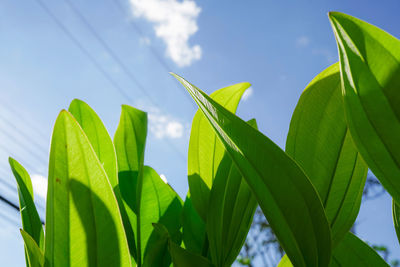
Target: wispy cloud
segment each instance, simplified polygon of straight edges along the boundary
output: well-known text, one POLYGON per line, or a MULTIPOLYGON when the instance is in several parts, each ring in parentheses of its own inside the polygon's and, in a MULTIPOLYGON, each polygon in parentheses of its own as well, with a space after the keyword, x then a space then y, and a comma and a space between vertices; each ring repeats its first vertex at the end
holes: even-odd
POLYGON ((184 0, 181 2, 177 0, 130 0, 133 15, 136 17, 143 17, 154 25, 154 29, 157 37, 161 38, 167 46, 166 51, 167 56, 171 58, 178 66, 182 67, 191 65, 195 61, 200 59, 202 55, 202 48, 198 45, 190 46, 188 42, 190 37, 198 31, 197 18, 202 9, 192 0, 184 0))
POLYGON ((251 87, 247 89, 244 93, 242 97, 243 101, 245 101, 249 99, 253 94, 253 88, 251 87))
POLYGON ((332 64, 338 60, 337 57, 337 55, 335 54, 330 50, 323 48, 319 48, 317 49, 313 49, 312 52, 314 55, 318 55, 324 57, 328 63, 332 64))
POLYGON ((310 39, 306 36, 300 36, 300 37, 296 39, 295 43, 297 47, 307 47, 310 43, 310 39))

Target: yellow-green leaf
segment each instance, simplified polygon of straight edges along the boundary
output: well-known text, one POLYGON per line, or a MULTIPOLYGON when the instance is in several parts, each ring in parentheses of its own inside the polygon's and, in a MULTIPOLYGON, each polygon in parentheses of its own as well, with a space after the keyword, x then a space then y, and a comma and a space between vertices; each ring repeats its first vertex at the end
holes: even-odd
POLYGON ((25 246, 27 253, 27 257, 29 264, 30 267, 42 267, 44 264, 44 257, 43 252, 38 246, 36 242, 28 233, 21 229, 20 230, 21 234, 23 238, 25 246))
POLYGON ((55 124, 51 143, 46 214, 45 257, 45 266, 57 266, 61 264, 65 266, 131 266, 130 256, 124 229, 116 200, 109 180, 88 139, 77 122, 69 112, 63 110, 58 117, 55 124))
MULTIPOLYGON (((197 111, 193 119, 189 144, 188 161, 188 176, 189 188, 193 205, 203 220, 206 221, 211 188, 214 180, 217 174, 217 170, 226 172, 218 175, 227 176, 229 169, 229 163, 225 167, 220 165, 225 152, 223 146, 219 140, 204 116, 200 111, 197 111)), ((240 83, 220 89, 211 94, 212 98, 231 112, 235 112, 242 96, 246 89, 250 87, 250 83, 240 83)))

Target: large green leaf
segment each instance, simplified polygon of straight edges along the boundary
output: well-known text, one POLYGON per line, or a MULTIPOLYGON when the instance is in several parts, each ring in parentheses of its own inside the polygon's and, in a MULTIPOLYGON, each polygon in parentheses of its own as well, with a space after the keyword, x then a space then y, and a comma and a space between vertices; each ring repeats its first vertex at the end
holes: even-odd
POLYGON ((37 211, 36 207, 34 203, 34 198, 32 185, 30 177, 28 173, 22 165, 12 158, 9 158, 9 163, 18 185, 18 192, 22 223, 23 230, 30 235, 40 248, 43 250, 44 246, 44 235, 43 230, 42 223, 37 211))
MULTIPOLYGON (((210 199, 207 217, 207 233, 209 242, 211 257, 215 265, 220 266, 230 266, 236 259, 244 243, 252 221, 257 205, 257 201, 241 174, 226 152, 221 162, 223 162, 217 170, 215 179, 211 190, 210 199), (219 168, 229 166, 229 170, 227 176, 225 171, 219 168)), ((248 122, 252 127, 257 128, 256 121, 252 120, 248 122)))
POLYGON ((158 246, 160 237, 153 229, 152 223, 161 223, 167 228, 173 240, 179 243, 181 242, 181 232, 180 234, 181 223, 179 219, 181 215, 182 201, 176 193, 168 184, 164 183, 158 174, 151 168, 143 165, 144 149, 147 132, 147 117, 146 113, 128 106, 123 106, 121 120, 116 133, 114 141, 118 160, 120 189, 131 224, 135 233, 137 253, 136 261, 138 266, 142 266, 144 263, 149 262, 168 265, 170 260, 168 255, 158 246), (146 259, 148 254, 153 259, 146 259))
POLYGON ((114 148, 113 143, 104 125, 101 120, 95 112, 89 105, 82 101, 78 99, 74 99, 71 103, 69 107, 69 111, 75 118, 82 128, 90 142, 98 158, 107 174, 109 180, 112 187, 114 188, 118 185, 117 172, 117 165, 115 152, 114 148))
POLYGON ((193 206, 190 195, 188 194, 185 200, 182 211, 182 240, 186 249, 194 253, 202 254, 203 250, 203 246, 205 245, 206 235, 206 227, 204 222, 193 206))
POLYGON ((345 118, 341 92, 339 64, 335 63, 314 78, 312 82, 308 85, 302 94, 292 116, 286 144, 286 151, 303 169, 317 190, 324 206, 327 217, 331 227, 333 247, 338 243, 351 228, 357 216, 360 207, 362 195, 368 169, 367 166, 354 146, 345 118))
MULTIPOLYGON (((333 251, 330 267, 352 267, 356 266, 371 267, 387 267, 389 266, 379 255, 375 250, 370 247, 356 236, 349 232, 348 232, 333 251)), ((291 267, 293 266, 287 256, 285 255, 282 259, 278 265, 278 267, 291 267)))
POLYGON ((368 165, 385 188, 399 204, 400 201, 400 82, 400 41, 387 33, 374 26, 353 17, 337 12, 331 12, 329 16, 338 44, 345 111, 350 131, 357 148, 368 165))
MULTIPOLYGON (((197 111, 193 119, 189 144, 188 161, 188 176, 189 188, 191 196, 191 201, 203 220, 206 221, 206 217, 208 210, 208 206, 210 195, 210 191, 218 170, 221 176, 227 177, 230 165, 228 160, 225 166, 220 165, 224 162, 221 162, 225 152, 223 146, 219 140, 204 116, 201 111, 197 111)), ((235 112, 242 96, 245 91, 251 85, 248 83, 241 83, 220 89, 211 94, 212 98, 231 112, 235 112)))
POLYGON ((140 239, 136 215, 138 210, 137 205, 141 205, 136 201, 140 198, 141 190, 141 186, 138 186, 139 177, 142 173, 144 158, 144 154, 147 132, 147 113, 141 111, 127 105, 122 105, 120 120, 117 130, 114 137, 114 143, 117 157, 119 190, 123 200, 124 210, 129 220, 129 224, 124 224, 128 228, 130 224, 131 229, 127 229, 127 232, 132 231, 134 236, 134 240, 128 240, 130 245, 134 252, 134 257, 139 267, 142 263, 142 257, 137 255, 141 255, 140 239))
POLYGON ((392 207, 393 215, 393 219, 395 230, 400 244, 400 206, 393 200, 392 207))
POLYGON ((117 203, 107 176, 90 143, 78 123, 68 111, 62 111, 58 117, 54 127, 51 144, 46 215, 45 256, 45 266, 131 266, 129 250, 117 203))
POLYGON ((376 267, 387 267, 389 266, 378 254, 375 250, 370 247, 356 236, 349 232, 345 236, 343 239, 334 250, 333 253, 331 265, 333 267, 351 267, 355 266, 376 267))
POLYGON ((136 249, 134 234, 127 214, 123 203, 119 187, 117 173, 117 167, 116 154, 112 140, 100 118, 90 106, 81 100, 74 99, 69 106, 69 112, 73 115, 80 125, 88 138, 98 158, 106 172, 111 185, 114 191, 119 207, 128 243, 133 261, 135 257, 136 249))
POLYGON ((38 246, 36 241, 25 231, 21 229, 20 231, 24 241, 25 246, 27 253, 27 257, 29 264, 30 267, 42 267, 44 264, 44 257, 43 252, 38 246))
POLYGON ((256 197, 259 204, 282 246, 295 266, 327 266, 330 260, 331 250, 331 242, 329 225, 321 202, 316 191, 309 180, 298 165, 275 144, 261 133, 211 99, 209 96, 179 76, 174 76, 185 86, 213 127, 224 146, 256 197))

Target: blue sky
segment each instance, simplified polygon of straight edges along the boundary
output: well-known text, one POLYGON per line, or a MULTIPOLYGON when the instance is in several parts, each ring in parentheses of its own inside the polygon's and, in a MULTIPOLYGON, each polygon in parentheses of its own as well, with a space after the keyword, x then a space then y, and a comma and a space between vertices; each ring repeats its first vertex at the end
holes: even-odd
MULTIPOLYGON (((146 163, 167 177, 168 181, 183 198, 187 191, 186 162, 191 120, 196 110, 195 104, 167 72, 172 71, 181 75, 208 93, 225 86, 244 81, 252 83, 251 93, 239 106, 238 114, 245 119, 256 118, 261 131, 283 148, 291 116, 301 92, 313 77, 337 60, 336 44, 327 16, 328 11, 341 11, 368 21, 400 38, 399 17, 400 1, 327 1, 306 0, 302 1, 221 1, 201 0, 184 2, 175 0, 162 1, 115 0, 89 1, 65 0, 58 1, 40 0, 18 1, 4 0, 0 5, 0 179, 16 187, 6 161, 10 154, 27 167, 39 189, 47 172, 47 160, 52 127, 60 110, 67 107, 72 99, 80 98, 93 107, 103 120, 112 136, 118 123, 121 104, 128 104, 149 111, 150 127, 146 151, 146 163), (39 3, 44 4, 63 26, 54 21, 39 3), (76 10, 87 20, 82 21, 76 10)), ((363 203, 357 223, 357 234, 369 242, 388 245, 392 253, 400 256, 400 250, 392 226, 390 197, 385 195, 379 199, 363 203)), ((19 214, 0 203, 0 266, 24 266, 23 246, 18 230, 19 214)), ((0 191, 16 203, 17 195, 2 182, 0 191)), ((44 208, 44 202, 38 191, 37 201, 44 208)))

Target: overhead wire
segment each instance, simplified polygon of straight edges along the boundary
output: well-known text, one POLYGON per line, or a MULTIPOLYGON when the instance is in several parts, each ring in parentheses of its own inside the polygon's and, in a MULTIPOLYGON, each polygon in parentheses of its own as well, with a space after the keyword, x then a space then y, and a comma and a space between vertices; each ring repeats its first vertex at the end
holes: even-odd
MULTIPOLYGON (((75 6, 72 2, 68 0, 64 0, 71 9, 83 23, 93 35, 100 44, 121 68, 127 76, 147 98, 154 106, 160 107, 152 96, 148 94, 143 86, 129 69, 117 55, 110 47, 101 37, 94 28, 79 10, 75 6)), ((133 103, 133 100, 118 85, 111 77, 101 66, 85 47, 81 43, 64 25, 50 9, 42 0, 35 0, 53 20, 56 24, 73 42, 89 59, 95 65, 107 78, 112 84, 115 87, 122 93, 127 100, 133 103)), ((167 144, 174 150, 184 163, 186 159, 182 152, 171 142, 167 138, 166 140, 167 144)))

